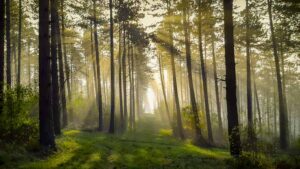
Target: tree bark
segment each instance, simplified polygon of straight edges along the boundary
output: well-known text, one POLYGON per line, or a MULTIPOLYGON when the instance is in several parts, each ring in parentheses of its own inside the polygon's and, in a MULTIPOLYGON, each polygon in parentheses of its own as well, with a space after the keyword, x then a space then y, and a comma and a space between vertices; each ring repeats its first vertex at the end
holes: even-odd
POLYGON ((55 141, 54 136, 52 116, 51 93, 51 89, 52 83, 51 85, 50 54, 50 49, 49 36, 50 38, 49 29, 49 1, 40 0, 39 3, 39 126, 40 138, 39 140, 41 145, 46 148, 48 147, 55 148, 55 141))
POLYGON ((125 130, 126 132, 127 126, 127 117, 128 119, 127 110, 127 95, 126 78, 126 31, 123 27, 124 31, 123 29, 123 52, 122 61, 123 77, 123 86, 124 98, 123 96, 124 100, 124 120, 121 125, 123 127, 121 127, 124 133, 125 130))
POLYGON ((218 128, 221 135, 222 137, 223 135, 223 128, 221 111, 220 100, 218 84, 217 70, 216 65, 215 47, 215 42, 214 44, 215 36, 213 32, 212 34, 212 49, 213 65, 213 69, 214 83, 215 87, 216 101, 217 110, 218 118, 218 128))
POLYGON ((61 134, 61 130, 60 117, 61 116, 59 100, 59 91, 58 76, 57 57, 57 38, 58 40, 57 33, 57 23, 58 18, 57 5, 57 0, 51 0, 51 67, 52 87, 52 99, 53 113, 54 131, 56 135, 60 135, 61 134))
MULTIPOLYGON (((22 2, 23 1, 19 0, 19 16, 18 31, 19 35, 18 33, 18 66, 17 81, 17 86, 20 86, 21 76, 21 52, 22 48, 21 50, 22 46, 21 47, 22 43, 21 45, 22 31, 22 2)), ((19 94, 18 95, 19 97, 19 94)))
POLYGON ((4 17, 5 5, 4 1, 6 0, 0 0, 0 116, 3 112, 4 94, 4 33, 5 23, 4 25, 5 20, 4 17))
POLYGON ((10 12, 10 0, 6 0, 6 26, 6 53, 7 51, 6 56, 6 72, 7 84, 7 88, 10 89, 11 87, 11 47, 10 30, 10 12))
POLYGON ((113 24, 113 4, 112 0, 109 0, 110 16, 110 52, 111 56, 110 60, 111 74, 111 102, 110 106, 111 106, 110 118, 110 122, 109 133, 114 133, 115 131, 115 79, 114 70, 115 72, 114 65, 114 44, 113 33, 114 29, 113 24))
POLYGON ((97 84, 97 90, 98 88, 97 97, 98 104, 99 120, 99 124, 98 129, 99 131, 103 131, 103 117, 102 100, 101 84, 100 73, 100 67, 99 50, 98 37, 97 33, 97 29, 96 6, 95 1, 97 0, 93 0, 94 20, 94 39, 95 43, 96 61, 96 66, 97 84))
MULTIPOLYGON (((173 32, 171 24, 168 25, 169 33, 169 38, 171 47, 170 51, 171 59, 172 79, 173 79, 173 88, 175 103, 176 113, 177 129, 176 134, 178 134, 181 139, 183 139, 185 138, 183 128, 181 113, 179 99, 178 95, 177 80, 175 64, 174 48, 172 47, 174 46, 173 41, 173 32)), ((171 4, 169 0, 168 2, 168 15, 171 16, 172 16, 172 13, 170 7, 171 4)))
POLYGON ((224 22, 225 44, 225 57, 226 79, 226 97, 227 105, 228 127, 229 139, 230 147, 230 151, 231 155, 237 157, 240 155, 241 151, 239 127, 237 108, 236 89, 236 77, 235 60, 234 49, 233 26, 233 15, 232 17, 233 9, 233 1, 231 0, 223 0, 224 14, 224 22))
POLYGON ((251 84, 252 86, 251 79, 251 75, 250 50, 250 44, 249 25, 249 6, 248 1, 250 0, 246 0, 246 59, 247 85, 247 109, 248 131, 248 142, 252 144, 255 140, 255 135, 253 125, 253 118, 252 101, 252 93, 251 84))
POLYGON ((195 142, 198 144, 203 144, 204 142, 204 140, 201 132, 199 114, 198 116, 198 111, 196 102, 194 89, 193 82, 192 73, 191 54, 190 42, 189 23, 187 14, 188 12, 188 7, 185 7, 185 9, 183 9, 183 15, 184 35, 185 43, 186 61, 188 77, 189 90, 190 94, 190 99, 192 107, 193 116, 195 131, 195 142))
POLYGON ((209 144, 213 144, 213 139, 211 123, 210 114, 209 103, 208 98, 207 79, 206 69, 204 61, 203 51, 202 38, 202 13, 200 7, 200 2, 198 5, 198 21, 199 19, 198 28, 198 37, 200 58, 201 70, 203 85, 203 89, 205 106, 205 110, 207 123, 208 139, 209 144))
POLYGON ((289 145, 288 136, 289 136, 287 114, 287 108, 283 105, 285 105, 285 99, 283 95, 283 90, 280 71, 279 61, 279 57, 277 51, 277 44, 275 35, 274 31, 272 15, 272 0, 267 0, 268 4, 268 10, 271 33, 272 43, 273 52, 275 63, 276 74, 277 84, 278 93, 279 107, 279 113, 280 137, 280 145, 281 149, 287 149, 289 145))
POLYGON ((170 113, 166 97, 165 84, 164 76, 163 71, 163 67, 161 57, 160 55, 156 56, 158 57, 159 70, 161 83, 162 90, 164 99, 164 101, 166 109, 167 117, 171 127, 172 127, 171 116, 170 118, 170 113))

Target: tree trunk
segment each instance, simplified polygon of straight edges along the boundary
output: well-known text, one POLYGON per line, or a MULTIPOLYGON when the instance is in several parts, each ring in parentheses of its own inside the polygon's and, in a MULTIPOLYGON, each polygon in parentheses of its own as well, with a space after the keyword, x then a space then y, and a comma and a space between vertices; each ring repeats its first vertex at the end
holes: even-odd
POLYGON ((225 57, 226 79, 226 93, 228 124, 228 128, 230 148, 230 152, 232 156, 239 156, 241 151, 239 127, 237 108, 236 89, 236 79, 235 60, 234 49, 233 26, 233 19, 232 15, 233 11, 233 1, 231 0, 223 0, 224 14, 224 22, 225 44, 225 57))
POLYGON ((124 100, 124 120, 121 125, 123 127, 121 127, 124 133, 125 130, 126 132, 127 126, 127 117, 128 119, 127 110, 127 95, 126 78, 126 31, 124 28, 123 37, 123 52, 122 61, 123 77, 123 86, 124 98, 123 96, 124 100))
POLYGON ((216 101, 217 110, 218 118, 218 128, 221 135, 222 137, 223 135, 223 129, 221 110, 219 94, 218 81, 217 72, 216 63, 215 48, 215 44, 214 39, 215 41, 215 36, 213 32, 212 34, 212 49, 213 69, 214 83, 215 87, 216 101))
POLYGON ((172 127, 171 116, 170 118, 170 113, 166 97, 165 84, 164 76, 163 71, 163 67, 161 57, 160 55, 156 56, 158 57, 159 70, 161 83, 162 89, 164 100, 165 105, 166 109, 167 117, 171 127, 172 127))
POLYGON ((114 70, 115 72, 114 65, 114 46, 113 33, 114 29, 113 24, 113 4, 112 0, 109 0, 110 16, 110 52, 111 56, 110 60, 111 74, 111 102, 110 106, 111 106, 110 118, 110 122, 109 133, 114 133, 115 131, 115 81, 114 70))
MULTIPOLYGON (((23 1, 19 0, 19 16, 18 31, 19 35, 18 36, 18 66, 17 81, 17 86, 20 86, 21 80, 20 81, 21 77, 21 49, 22 51, 21 47, 22 48, 21 44, 22 32, 22 2, 23 1)), ((19 93, 18 96, 19 98, 19 93)))
POLYGON ((97 33, 97 29, 96 6, 95 1, 97 0, 93 0, 94 20, 94 37, 95 43, 96 61, 96 67, 97 83, 97 87, 98 91, 97 94, 98 108, 99 116, 99 124, 98 129, 99 131, 103 131, 103 118, 102 101, 101 83, 100 74, 100 67, 99 50, 98 37, 97 33))
POLYGON ((5 5, 4 1, 6 0, 0 0, 0 116, 3 112, 4 94, 4 33, 5 23, 4 25, 5 20, 4 17, 5 5))
MULTIPOLYGON (((179 99, 178 95, 177 80, 175 64, 175 59, 173 45, 174 47, 173 40, 173 32, 171 24, 169 24, 168 26, 170 44, 171 46, 170 52, 171 58, 171 64, 173 83, 173 88, 175 103, 176 113, 177 129, 176 134, 178 134, 181 139, 183 139, 185 138, 183 128, 181 113, 179 99)), ((170 7, 171 5, 169 0, 168 2, 168 15, 171 16, 172 16, 172 13, 170 7)))
POLYGON ((189 23, 189 17, 187 16, 188 10, 189 7, 185 7, 185 9, 183 9, 183 15, 184 35, 185 43, 186 61, 188 77, 189 90, 190 94, 190 99, 192 107, 193 116, 195 131, 195 142, 198 144, 203 144, 204 142, 204 140, 202 136, 200 125, 200 121, 196 102, 194 89, 193 82, 192 73, 191 54, 190 42, 189 23))
POLYGON ((49 1, 40 0, 39 3, 39 126, 40 138, 39 140, 41 145, 46 148, 48 147, 53 148, 55 147, 55 141, 54 136, 52 116, 51 93, 51 86, 50 57, 50 48, 49 37, 50 37, 49 30, 49 1))
POLYGON ((6 28, 6 47, 7 47, 6 51, 7 53, 6 58, 7 56, 6 61, 6 68, 7 66, 6 72, 7 84, 7 88, 10 89, 11 87, 11 44, 10 40, 11 42, 10 35, 10 18, 11 20, 10 15, 10 0, 6 0, 6 26, 5 24, 6 28))
POLYGON ((208 97, 207 80, 207 76, 206 71, 203 54, 202 36, 202 16, 200 7, 200 3, 198 6, 198 21, 199 19, 198 28, 198 36, 199 48, 200 58, 201 70, 203 85, 203 89, 205 106, 205 110, 207 123, 208 139, 209 144, 213 144, 213 139, 211 123, 210 114, 209 104, 208 97))
POLYGON ((248 1, 250 0, 246 0, 246 61, 247 79, 247 109, 248 131, 248 142, 252 144, 255 140, 255 135, 253 125, 253 119, 252 102, 252 93, 251 84, 252 86, 251 79, 251 75, 250 50, 250 44, 249 25, 249 6, 248 1))
MULTIPOLYGON (((70 69, 69 64, 67 60, 67 50, 65 40, 65 30, 64 13, 64 0, 61 0, 61 7, 60 5, 61 11, 61 16, 62 32, 62 39, 63 51, 64 67, 65 67, 66 79, 67 86, 68 100, 70 103, 72 100, 71 90, 70 77, 70 69)), ((68 118, 65 122, 64 126, 67 126, 68 122, 68 118)), ((73 114, 72 109, 71 107, 70 110, 69 114, 73 114)))
MULTIPOLYGON (((118 74, 119 82, 119 102, 120 106, 119 104, 120 110, 120 127, 122 130, 123 124, 122 124, 124 121, 123 100, 122 79, 122 50, 121 52, 122 48, 122 34, 121 23, 120 23, 119 24, 119 54, 118 58, 119 70, 118 74)), ((119 23, 120 21, 119 19, 119 23)))
POLYGON ((56 26, 58 18, 57 5, 57 1, 55 0, 51 0, 51 67, 52 87, 52 99, 53 113, 54 131, 56 135, 60 135, 61 133, 61 129, 60 131, 61 126, 60 121, 61 111, 60 113, 59 94, 58 74, 57 61, 57 24, 56 26))
POLYGON ((276 75, 278 92, 279 106, 279 118, 280 124, 279 122, 280 128, 280 145, 281 149, 287 149, 289 145, 288 136, 289 136, 287 114, 287 110, 285 106, 285 99, 283 95, 283 90, 280 72, 279 59, 279 57, 277 51, 277 44, 275 35, 274 30, 272 16, 272 0, 267 0, 268 4, 268 10, 269 18, 271 33, 273 52, 275 63, 276 75))

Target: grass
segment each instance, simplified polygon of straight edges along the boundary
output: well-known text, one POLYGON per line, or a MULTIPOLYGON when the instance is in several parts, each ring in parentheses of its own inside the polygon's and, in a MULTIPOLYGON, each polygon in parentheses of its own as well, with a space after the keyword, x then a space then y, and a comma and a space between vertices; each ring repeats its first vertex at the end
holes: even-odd
MULTIPOLYGON (((16 150, 9 155, 5 155, 6 159, 2 160, 4 164, 0 165, 1 169, 19 168, 24 169, 79 169, 111 169, 116 168, 145 169, 173 168, 190 169, 204 169, 217 168, 219 169, 226 168, 225 159, 229 158, 229 155, 227 151, 218 149, 206 149, 197 147, 187 142, 178 141, 168 135, 167 131, 163 131, 156 134, 146 134, 141 132, 135 133, 130 133, 120 136, 116 136, 95 132, 87 132, 76 130, 68 130, 63 132, 63 135, 58 137, 56 141, 58 146, 58 151, 48 156, 41 156, 41 154, 35 153, 29 153, 25 151, 16 150)), ((1 150, 0 152, 0 159, 1 157, 1 150)))

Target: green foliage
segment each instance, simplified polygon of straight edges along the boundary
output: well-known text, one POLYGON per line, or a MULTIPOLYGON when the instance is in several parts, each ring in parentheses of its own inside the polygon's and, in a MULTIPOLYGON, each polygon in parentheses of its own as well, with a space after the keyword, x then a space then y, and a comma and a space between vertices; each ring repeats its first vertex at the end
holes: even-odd
POLYGON ((30 88, 20 86, 18 87, 6 90, 5 95, 5 99, 3 113, 0 117, 0 140, 6 140, 10 142, 16 143, 27 144, 37 139, 38 133, 38 115, 37 111, 38 107, 38 93, 30 88))
POLYGON ((103 169, 111 168, 150 169, 158 169, 160 168, 171 169, 175 168, 180 169, 211 169, 216 168, 220 169, 225 168, 224 158, 225 159, 229 158, 229 154, 225 150, 211 149, 213 150, 200 148, 187 143, 176 140, 169 137, 162 136, 158 136, 158 133, 152 133, 152 135, 140 133, 133 135, 128 135, 116 136, 94 132, 83 132, 76 130, 65 131, 57 140, 58 152, 46 158, 23 153, 23 156, 19 157, 17 162, 13 161, 5 161, 6 163, 0 167, 1 168, 26 168, 34 169, 53 168, 64 169, 73 168, 88 169, 92 168, 103 169))
POLYGON ((227 160, 227 164, 228 164, 230 169, 271 169, 272 167, 272 160, 268 158, 264 155, 262 154, 252 153, 248 153, 244 152, 240 157, 236 158, 232 158, 229 160, 227 160))

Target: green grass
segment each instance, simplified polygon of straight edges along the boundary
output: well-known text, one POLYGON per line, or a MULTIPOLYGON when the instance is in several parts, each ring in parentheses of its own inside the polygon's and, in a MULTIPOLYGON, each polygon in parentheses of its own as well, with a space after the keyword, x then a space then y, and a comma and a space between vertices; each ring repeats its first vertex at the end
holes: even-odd
POLYGON ((120 136, 116 136, 94 132, 86 132, 75 130, 64 131, 63 135, 57 138, 58 151, 48 156, 40 157, 41 155, 37 153, 29 153, 25 151, 16 151, 12 153, 13 157, 8 157, 2 160, 5 164, 0 164, 0 168, 43 169, 50 169, 54 168, 69 169, 94 169, 126 168, 135 169, 147 169, 170 168, 195 169, 226 168, 225 159, 229 158, 228 152, 224 150, 214 149, 206 149, 197 147, 189 143, 179 141, 169 136, 166 131, 156 134, 127 133, 127 134, 120 136), (19 154, 15 152, 21 152, 19 154))

